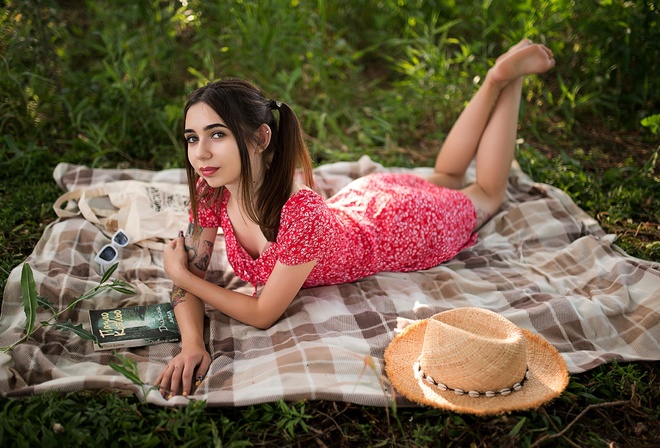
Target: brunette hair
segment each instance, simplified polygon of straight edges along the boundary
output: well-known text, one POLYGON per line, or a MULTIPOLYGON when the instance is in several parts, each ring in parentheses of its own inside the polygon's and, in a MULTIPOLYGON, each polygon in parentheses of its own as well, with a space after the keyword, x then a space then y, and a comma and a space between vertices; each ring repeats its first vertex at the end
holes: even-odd
MULTIPOLYGON (((190 107, 199 103, 204 103, 212 108, 223 120, 236 139, 241 161, 241 172, 240 181, 242 200, 249 218, 258 223, 266 239, 272 242, 276 240, 279 227, 281 210, 291 194, 297 167, 302 167, 305 183, 313 189, 312 166, 311 159, 305 142, 300 124, 293 110, 285 103, 268 99, 258 87, 241 79, 229 78, 210 83, 196 90, 190 96, 184 108, 184 128, 187 113, 190 107), (261 152, 263 167, 263 178, 259 187, 255 192, 248 149, 248 145, 258 145, 257 129, 264 123, 270 127, 272 134, 269 145, 261 152), (274 114, 275 110, 279 111, 279 121, 274 114)), ((218 207, 224 188, 212 188, 202 181, 191 165, 187 155, 189 146, 185 140, 186 158, 186 169, 190 194, 190 202, 195 223, 198 223, 198 207, 212 206, 218 207)))

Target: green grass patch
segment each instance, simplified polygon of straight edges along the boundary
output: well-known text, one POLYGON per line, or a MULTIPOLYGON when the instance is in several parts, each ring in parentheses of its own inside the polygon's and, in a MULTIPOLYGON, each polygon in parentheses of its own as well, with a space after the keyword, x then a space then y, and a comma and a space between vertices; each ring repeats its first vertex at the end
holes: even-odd
POLYGON ((195 447, 218 446, 468 446, 608 446, 612 440, 618 440, 621 446, 651 446, 656 440, 660 408, 658 404, 659 394, 652 367, 649 363, 621 364, 614 363, 572 377, 567 391, 556 401, 537 410, 484 418, 446 412, 435 409, 403 408, 387 413, 385 409, 344 403, 303 401, 294 403, 278 402, 235 408, 207 408, 204 402, 194 402, 186 407, 164 408, 138 402, 134 398, 107 391, 93 391, 62 395, 49 394, 18 400, 0 399, 0 442, 5 446, 178 446, 195 447))
MULTIPOLYGON (((390 166, 432 165, 439 146, 495 57, 524 36, 546 43, 554 52, 558 64, 550 74, 526 79, 518 158, 522 168, 536 180, 560 187, 609 232, 618 235, 618 244, 633 256, 660 262, 660 225, 658 155, 660 16, 653 2, 567 0, 455 2, 411 0, 355 1, 242 0, 222 1, 117 1, 9 0, 0 13, 0 287, 4 287, 10 271, 32 251, 46 226, 56 218, 50 207, 59 193, 52 179, 52 170, 59 161, 102 167, 162 169, 182 166, 184 156, 180 144, 181 108, 189 91, 208 80, 229 74, 254 80, 271 96, 291 104, 302 120, 315 163, 354 160, 364 153, 390 166)), ((159 408, 110 391, 47 395, 22 399, 0 399, 0 446, 271 446, 610 446, 652 446, 657 443, 659 406, 656 363, 609 364, 573 377, 565 395, 537 411, 484 419, 425 409, 385 409, 330 402, 273 403, 239 408, 206 408, 203 402, 183 408, 159 408)))

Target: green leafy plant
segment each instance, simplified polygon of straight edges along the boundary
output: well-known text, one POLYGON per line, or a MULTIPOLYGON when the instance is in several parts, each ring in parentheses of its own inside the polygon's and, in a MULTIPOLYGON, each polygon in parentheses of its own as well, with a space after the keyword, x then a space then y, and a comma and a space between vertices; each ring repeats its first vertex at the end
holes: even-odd
POLYGON ((124 356, 115 351, 115 355, 120 362, 112 362, 108 364, 112 369, 119 373, 132 382, 132 383, 141 388, 144 398, 148 394, 149 390, 157 389, 159 385, 149 386, 142 381, 140 377, 137 364, 131 360, 128 356, 124 356))
POLYGON ((649 128, 650 131, 655 135, 660 134, 660 114, 654 114, 646 117, 641 120, 641 124, 645 127, 649 128))
MULTIPOLYGON (((610 233, 618 234, 617 244, 632 256, 660 262, 660 224, 658 162, 660 63, 660 14, 655 2, 615 0, 488 0, 469 2, 430 0, 330 1, 186 0, 179 1, 87 0, 83 1, 7 0, 0 9, 0 290, 12 271, 33 251, 46 225, 55 218, 50 205, 61 193, 51 176, 58 161, 108 168, 126 167, 156 170, 181 166, 183 154, 179 147, 182 108, 187 94, 200 83, 223 76, 247 77, 271 95, 292 105, 304 126, 316 164, 355 159, 365 153, 388 166, 431 166, 443 138, 488 66, 509 46, 526 36, 551 47, 558 63, 551 73, 526 79, 517 161, 534 180, 561 187, 610 233)), ((183 407, 158 406, 112 390, 0 398, 0 446, 271 446, 656 446, 660 397, 657 361, 604 365, 574 376, 562 397, 543 409, 486 419, 404 406, 397 409, 321 400, 290 405, 285 413, 275 404, 209 408, 200 400, 183 407), (288 418, 277 428, 279 413, 288 418)), ((136 370, 114 358, 128 379, 136 370)))
POLYGON ((109 365, 112 369, 120 373, 125 377, 130 380, 135 384, 140 386, 145 385, 140 378, 137 366, 130 358, 123 356, 119 353, 115 353, 115 355, 118 359, 120 363, 111 362, 109 365))
POLYGON ((32 268, 27 262, 22 267, 21 282, 23 305, 26 318, 26 323, 24 328, 25 334, 21 339, 6 347, 0 347, 0 351, 9 352, 17 345, 29 339, 34 332, 43 327, 53 327, 59 330, 71 331, 86 340, 96 341, 96 337, 82 327, 82 324, 74 324, 70 319, 63 323, 58 320, 62 315, 72 309, 80 302, 91 298, 105 291, 112 290, 125 294, 136 294, 133 285, 117 279, 109 281, 119 264, 112 265, 104 275, 98 285, 73 300, 62 310, 58 312, 48 300, 38 296, 32 268), (52 313, 51 317, 37 324, 37 310, 40 306, 52 313))
POLYGON ((272 404, 268 403, 263 405, 265 410, 264 418, 268 421, 275 421, 276 425, 277 431, 286 436, 291 438, 295 438, 298 429, 308 434, 309 430, 306 421, 312 416, 305 412, 305 402, 293 403, 289 405, 283 400, 278 400, 278 402, 272 404))

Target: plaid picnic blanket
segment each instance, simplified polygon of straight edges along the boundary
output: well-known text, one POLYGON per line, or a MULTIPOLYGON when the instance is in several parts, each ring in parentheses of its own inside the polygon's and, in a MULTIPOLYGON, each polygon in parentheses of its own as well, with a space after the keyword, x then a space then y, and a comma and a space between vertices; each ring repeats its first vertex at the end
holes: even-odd
MULTIPOLYGON (((138 387, 108 366, 117 359, 113 351, 95 352, 91 344, 74 334, 50 328, 40 330, 7 354, 0 353, 0 392, 5 396, 104 388, 127 389, 146 401, 164 406, 182 405, 191 400, 205 400, 211 405, 245 405, 276 400, 323 399, 370 405, 388 405, 393 396, 384 377, 383 352, 397 330, 411 322, 454 307, 475 306, 494 310, 520 326, 542 335, 561 352, 571 372, 580 372, 610 361, 660 360, 660 265, 628 256, 614 244, 615 237, 606 233, 561 190, 534 182, 514 166, 505 202, 500 212, 481 229, 476 244, 452 260, 425 271, 406 273, 383 273, 348 284, 301 290, 280 320, 269 330, 259 330, 240 323, 214 310, 207 310, 205 338, 213 360, 209 373, 193 396, 165 400, 150 387, 167 361, 179 351, 179 344, 169 343, 118 351, 136 364, 145 387, 138 387)), ((46 228, 33 253, 25 260, 32 266, 39 293, 61 310, 72 298, 97 285, 101 277, 92 258, 110 235, 80 216, 57 220, 46 228)), ((65 317, 88 328, 87 310, 168 301, 172 285, 163 272, 161 251, 143 244, 132 244, 123 250, 117 276, 138 289, 137 296, 106 295, 82 302, 65 317)), ((184 183, 181 169, 162 172, 95 169, 61 163, 55 170, 56 181, 65 191, 121 180, 184 183)), ((314 169, 318 191, 326 197, 353 179, 374 171, 404 171, 400 168, 385 168, 364 157, 358 161, 329 164, 314 169)), ((10 275, 4 294, 0 324, 0 346, 7 346, 21 337, 25 323, 18 266, 10 275)), ((221 285, 250 294, 253 288, 236 278, 226 260, 223 241, 220 235, 207 278, 221 285)), ((407 404, 404 398, 396 397, 400 404, 407 404)))

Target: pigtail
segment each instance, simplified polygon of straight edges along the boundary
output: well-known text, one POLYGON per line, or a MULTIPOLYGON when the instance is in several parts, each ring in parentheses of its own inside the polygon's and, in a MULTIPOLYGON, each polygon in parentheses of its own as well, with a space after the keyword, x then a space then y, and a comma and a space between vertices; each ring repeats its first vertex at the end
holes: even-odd
POLYGON ((274 111, 279 111, 279 121, 273 120, 268 123, 273 133, 270 145, 267 149, 268 164, 258 198, 257 207, 260 212, 260 221, 261 229, 268 241, 275 241, 280 222, 281 209, 289 198, 295 181, 296 170, 299 166, 302 170, 305 184, 311 188, 314 188, 312 169, 312 162, 305 142, 300 124, 295 113, 286 103, 278 102, 271 100, 267 106, 274 111))
POLYGON ((280 117, 277 135, 277 142, 280 151, 290 153, 295 160, 293 173, 295 178, 295 169, 301 167, 305 184, 313 190, 314 184, 312 172, 312 161, 306 144, 303 135, 302 128, 294 111, 286 103, 276 102, 271 100, 271 107, 274 105, 279 112, 280 117))

